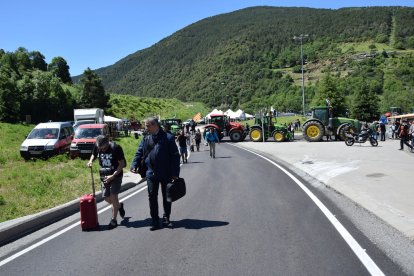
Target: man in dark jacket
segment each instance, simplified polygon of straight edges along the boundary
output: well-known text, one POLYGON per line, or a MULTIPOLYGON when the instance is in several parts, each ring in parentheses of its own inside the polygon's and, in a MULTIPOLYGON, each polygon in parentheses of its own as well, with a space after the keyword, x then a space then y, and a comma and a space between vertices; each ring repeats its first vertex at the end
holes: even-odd
POLYGON ((161 183, 161 188, 163 200, 164 215, 162 221, 165 227, 172 227, 172 223, 170 222, 171 206, 171 202, 167 202, 166 188, 167 184, 173 180, 179 178, 180 166, 180 157, 176 143, 173 135, 165 132, 161 129, 157 118, 152 117, 145 120, 145 125, 148 132, 148 135, 143 138, 137 150, 131 165, 131 172, 136 173, 141 162, 145 162, 147 169, 146 174, 148 190, 150 210, 150 214, 152 219, 152 225, 150 229, 152 231, 159 229, 158 194, 159 186, 161 183))

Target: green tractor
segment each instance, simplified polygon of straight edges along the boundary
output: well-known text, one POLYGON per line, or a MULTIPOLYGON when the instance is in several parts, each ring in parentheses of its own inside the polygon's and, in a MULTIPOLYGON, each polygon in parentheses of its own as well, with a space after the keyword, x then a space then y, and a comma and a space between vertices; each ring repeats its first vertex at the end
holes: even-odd
POLYGON ((270 115, 266 115, 262 116, 256 116, 254 125, 250 128, 249 137, 250 135, 250 140, 254 142, 258 142, 263 141, 263 134, 264 136, 264 141, 266 141, 269 137, 273 137, 276 142, 289 141, 293 139, 292 133, 288 131, 286 126, 278 124, 276 124, 276 120, 270 115), (263 119, 263 124, 261 123, 263 119))
POLYGON ((182 126, 182 122, 180 119, 172 118, 170 119, 164 119, 160 121, 161 126, 168 126, 171 132, 174 136, 177 136, 179 131, 181 130, 182 126))
POLYGON ((333 112, 331 107, 327 106, 322 107, 316 107, 312 108, 312 117, 305 122, 304 123, 302 128, 303 136, 307 141, 312 142, 322 141, 324 136, 335 136, 335 139, 343 141, 345 140, 345 131, 348 127, 351 131, 356 132, 361 129, 362 123, 357 120, 344 117, 333 117, 333 112))

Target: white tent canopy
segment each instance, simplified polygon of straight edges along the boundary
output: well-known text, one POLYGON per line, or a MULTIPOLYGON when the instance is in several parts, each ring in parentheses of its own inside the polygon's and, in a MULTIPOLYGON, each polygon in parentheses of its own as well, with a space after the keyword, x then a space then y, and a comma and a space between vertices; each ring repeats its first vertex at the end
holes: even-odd
POLYGON ((235 119, 239 118, 238 114, 230 109, 228 109, 224 114, 231 118, 231 119, 235 119))
POLYGON ((224 112, 221 110, 215 109, 205 116, 206 119, 210 119, 212 114, 218 114, 223 115, 223 114, 228 116, 232 119, 240 119, 242 120, 254 118, 254 116, 250 114, 244 112, 243 110, 239 109, 235 112, 230 109, 229 109, 225 112, 224 112))
POLYGON ((223 111, 215 109, 214 110, 210 112, 210 113, 205 116, 206 118, 210 119, 210 115, 214 114, 218 114, 222 115, 224 114, 223 111))
POLYGON ((111 116, 106 116, 105 114, 104 118, 104 122, 118 122, 122 121, 121 119, 111 116))
POLYGON ((254 116, 250 114, 246 113, 245 112, 240 110, 241 112, 239 116, 240 119, 243 120, 254 118, 254 116))

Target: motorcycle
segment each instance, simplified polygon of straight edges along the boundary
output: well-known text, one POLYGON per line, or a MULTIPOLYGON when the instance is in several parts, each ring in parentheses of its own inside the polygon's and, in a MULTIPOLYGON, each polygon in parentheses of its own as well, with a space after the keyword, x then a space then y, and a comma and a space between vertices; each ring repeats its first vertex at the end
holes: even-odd
POLYGON ((345 143, 347 146, 351 146, 355 143, 359 143, 360 144, 365 143, 368 139, 372 147, 373 146, 378 146, 378 142, 374 135, 373 131, 370 129, 362 129, 360 133, 356 133, 349 130, 345 130, 345 143))

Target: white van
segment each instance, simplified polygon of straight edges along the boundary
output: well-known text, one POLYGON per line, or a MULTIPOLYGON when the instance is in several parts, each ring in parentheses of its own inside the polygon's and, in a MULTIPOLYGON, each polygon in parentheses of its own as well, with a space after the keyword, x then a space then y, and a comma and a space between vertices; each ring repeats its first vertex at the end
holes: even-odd
POLYGON ((46 123, 41 123, 36 126, 29 134, 25 140, 20 147, 20 154, 26 161, 32 157, 43 158, 47 158, 55 154, 59 154, 69 150, 74 134, 73 128, 71 123, 67 122, 50 122, 46 123))

